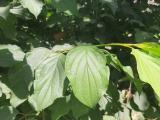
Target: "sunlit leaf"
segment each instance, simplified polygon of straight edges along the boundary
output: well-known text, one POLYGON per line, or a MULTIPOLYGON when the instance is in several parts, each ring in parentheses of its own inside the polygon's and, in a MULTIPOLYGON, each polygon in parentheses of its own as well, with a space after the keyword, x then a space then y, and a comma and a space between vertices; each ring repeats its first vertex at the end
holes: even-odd
POLYGON ((95 47, 87 46, 80 46, 70 51, 67 55, 65 67, 65 70, 71 84, 73 91, 74 94, 77 99, 85 105, 89 107, 93 107, 97 104, 99 100, 103 95, 107 89, 108 88, 109 76, 110 74, 109 69, 106 65, 106 60, 105 56, 100 50, 95 47))
POLYGON ((145 93, 143 92, 140 93, 140 95, 137 91, 134 95, 133 99, 136 104, 141 111, 144 111, 148 109, 150 104, 149 103, 147 99, 147 97, 145 93))
POLYGON ((150 55, 146 53, 136 49, 132 49, 132 54, 135 56, 137 64, 137 68, 139 75, 140 79, 145 82, 149 83, 153 88, 155 92, 156 92, 159 97, 160 95, 160 90, 159 85, 160 87, 160 80, 159 82, 160 74, 159 76, 160 70, 160 58, 155 57, 151 56, 150 55))
POLYGON ((27 8, 37 19, 38 16, 41 12, 43 6, 43 2, 40 0, 21 0, 21 3, 24 8, 27 8))
POLYGON ((142 49, 147 52, 151 55, 157 56, 160 57, 160 44, 156 43, 155 43, 149 42, 151 43, 145 43, 137 44, 136 46, 142 49))
POLYGON ((29 51, 26 55, 27 64, 32 68, 30 69, 35 70, 41 63, 42 62, 49 56, 50 52, 50 50, 46 48, 40 47, 38 48, 34 48, 30 53, 29 51))
POLYGON ((53 103, 55 99, 56 99, 63 96, 63 86, 65 77, 64 70, 64 65, 65 57, 63 54, 57 53, 52 53, 49 57, 42 62, 40 66, 39 65, 35 72, 34 90, 34 94, 29 97, 29 101, 34 107, 37 111, 40 111, 44 109, 53 103))

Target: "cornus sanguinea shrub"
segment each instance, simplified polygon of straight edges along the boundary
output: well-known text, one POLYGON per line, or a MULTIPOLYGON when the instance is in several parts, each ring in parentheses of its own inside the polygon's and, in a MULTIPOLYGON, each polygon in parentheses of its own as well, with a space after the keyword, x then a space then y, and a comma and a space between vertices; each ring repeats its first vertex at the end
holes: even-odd
POLYGON ((151 1, 155 4, 149 4, 148 1, 110 0, 20 0, 2 0, 0 3, 0 120, 91 120, 145 120, 160 119, 160 109, 159 105, 160 99, 160 46, 159 41, 160 37, 159 4, 157 1, 151 1))

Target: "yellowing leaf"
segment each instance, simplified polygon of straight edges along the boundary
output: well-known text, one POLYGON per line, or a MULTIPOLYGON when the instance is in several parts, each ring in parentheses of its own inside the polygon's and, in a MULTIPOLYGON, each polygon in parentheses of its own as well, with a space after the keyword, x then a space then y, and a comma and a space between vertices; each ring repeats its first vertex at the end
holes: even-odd
POLYGON ((135 46, 140 48, 152 55, 154 55, 160 57, 160 44, 151 42, 150 43, 146 43, 136 44, 135 46))

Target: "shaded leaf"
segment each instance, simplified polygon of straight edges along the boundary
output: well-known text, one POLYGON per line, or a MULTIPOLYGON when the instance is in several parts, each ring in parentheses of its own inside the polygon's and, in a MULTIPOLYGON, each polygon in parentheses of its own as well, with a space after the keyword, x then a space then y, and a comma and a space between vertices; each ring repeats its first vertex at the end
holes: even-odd
POLYGON ((64 0, 46 0, 46 2, 53 5, 57 10, 61 12, 65 12, 69 14, 69 15, 73 15, 71 14, 76 15, 78 14, 78 12, 76 0, 68 0, 70 1, 64 0))
POLYGON ((134 30, 136 31, 135 36, 135 38, 136 42, 141 43, 139 42, 152 41, 150 40, 155 41, 154 35, 155 34, 144 31, 142 31, 138 29, 134 30))
POLYGON ((117 0, 102 0, 103 2, 107 2, 113 13, 114 14, 115 14, 118 8, 118 5, 117 0))
POLYGON ((17 36, 15 23, 16 21, 16 17, 14 15, 10 14, 9 14, 7 18, 7 20, 6 20, 2 18, 0 18, 0 29, 2 29, 3 33, 4 34, 6 38, 13 40, 16 40, 16 34, 17 36))
POLYGON ((5 83, 8 82, 9 81, 4 81, 6 82, 4 83, 0 82, 0 88, 3 94, 5 94, 5 99, 10 99, 10 103, 13 107, 17 107, 18 106, 26 100, 27 99, 21 99, 16 96, 13 92, 5 83))
POLYGON ((68 113, 70 109, 70 106, 69 101, 70 97, 69 96, 67 97, 59 98, 55 100, 56 101, 52 104, 53 105, 49 107, 49 110, 51 110, 51 116, 52 120, 59 120, 60 117, 68 113))
POLYGON ((0 118, 4 120, 15 120, 15 118, 18 113, 18 111, 16 111, 13 107, 9 106, 1 106, 0 109, 0 118))
POLYGON ((79 102, 72 94, 70 102, 70 107, 72 111, 74 117, 77 118, 78 118, 88 113, 89 113, 90 109, 89 107, 88 109, 88 107, 84 105, 80 102, 79 102))
POLYGON ((33 80, 33 75, 31 70, 29 66, 30 65, 28 65, 24 62, 22 63, 14 65, 16 66, 11 67, 11 68, 8 75, 8 82, 7 84, 10 89, 14 92, 16 96, 22 99, 28 98, 27 97, 29 94, 29 87, 31 83, 33 80))
POLYGON ((9 67, 20 61, 24 61, 23 60, 25 54, 23 52, 18 46, 14 45, 0 45, 0 66, 5 67, 9 67))

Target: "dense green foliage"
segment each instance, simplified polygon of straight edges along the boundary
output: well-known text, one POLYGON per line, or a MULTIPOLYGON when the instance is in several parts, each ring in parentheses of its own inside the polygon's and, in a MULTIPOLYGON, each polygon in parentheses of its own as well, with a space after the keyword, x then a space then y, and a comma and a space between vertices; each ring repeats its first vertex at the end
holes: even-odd
POLYGON ((0 119, 5 120, 137 120, 160 119, 160 73, 160 46, 159 42, 160 36, 160 3, 153 0, 63 0, 1 0, 0 3, 0 119))

